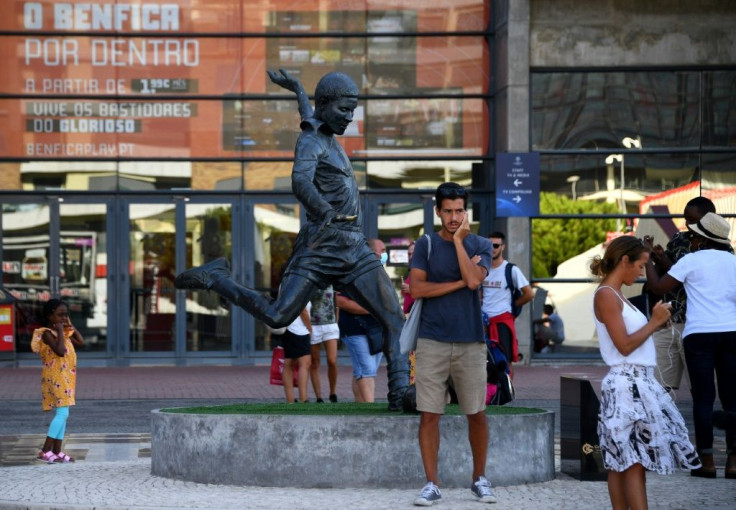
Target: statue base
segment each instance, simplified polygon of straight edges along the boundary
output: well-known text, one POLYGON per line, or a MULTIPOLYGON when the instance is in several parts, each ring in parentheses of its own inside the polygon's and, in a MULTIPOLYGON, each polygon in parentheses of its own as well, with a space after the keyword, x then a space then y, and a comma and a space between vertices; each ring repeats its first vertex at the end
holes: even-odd
MULTIPOLYGON (((418 488, 425 480, 417 438, 419 415, 395 414, 380 416, 258 415, 233 414, 229 415, 168 413, 155 410, 152 414, 152 475, 202 483, 248 486, 287 486, 307 488, 418 488)), ((548 481, 555 478, 554 435, 554 412, 543 411, 536 413, 487 415, 490 438, 486 475, 496 487, 548 481)), ((439 475, 444 487, 469 487, 472 475, 472 458, 467 438, 467 421, 465 416, 446 415, 440 421, 441 441, 439 457, 439 475)))

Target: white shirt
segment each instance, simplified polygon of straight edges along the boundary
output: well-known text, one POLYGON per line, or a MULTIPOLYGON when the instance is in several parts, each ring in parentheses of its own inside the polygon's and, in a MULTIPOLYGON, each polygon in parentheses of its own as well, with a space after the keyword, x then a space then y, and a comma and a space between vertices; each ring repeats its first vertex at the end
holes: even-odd
MULTIPOLYGON (((300 314, 287 328, 293 334, 302 336, 311 334, 303 321, 300 314)), ((308 314, 311 310, 311 302, 308 302, 306 308, 308 314)))
MULTIPOLYGON (((488 274, 482 283, 483 298, 481 308, 484 314, 490 317, 494 317, 506 312, 511 312, 511 293, 507 286, 505 271, 508 261, 504 261, 496 268, 491 267, 488 274)), ((512 269, 512 280, 516 288, 520 289, 530 284, 516 264, 512 269)))
MULTIPOLYGON (((593 315, 599 343, 599 347, 603 361, 609 366, 613 366, 626 363, 648 366, 656 366, 656 352, 653 340, 651 335, 629 355, 625 356, 615 347, 607 328, 596 316, 593 309, 593 315)), ((622 314, 627 334, 631 334, 640 329, 648 323, 646 316, 627 301, 622 299, 616 292, 617 296, 622 302, 622 314)), ((607 289, 606 292, 615 292, 611 287, 603 286, 597 289, 596 293, 602 289, 607 289)))
POLYGON ((729 252, 711 249, 708 249, 687 254, 671 267, 667 274, 684 284, 687 295, 687 305, 685 326, 683 336, 695 333, 707 333, 736 331, 736 257, 729 252))

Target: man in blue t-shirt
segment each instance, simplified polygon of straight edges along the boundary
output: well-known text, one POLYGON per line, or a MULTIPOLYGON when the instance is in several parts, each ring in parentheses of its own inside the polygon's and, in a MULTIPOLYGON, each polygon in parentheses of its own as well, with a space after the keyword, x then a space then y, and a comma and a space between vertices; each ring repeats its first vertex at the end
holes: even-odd
POLYGON ((419 444, 427 481, 413 504, 427 507, 442 499, 438 484, 439 420, 445 409, 450 380, 457 395, 461 411, 467 416, 473 464, 472 492, 482 502, 491 503, 496 501, 490 482, 484 477, 488 444, 488 432, 485 413, 486 385, 486 351, 478 290, 489 269, 491 261, 491 242, 471 233, 467 209, 468 194, 462 186, 452 182, 440 184, 436 192, 436 213, 441 221, 441 230, 430 235, 431 250, 426 236, 416 242, 410 270, 410 287, 413 298, 424 298, 416 351, 416 379, 417 409, 421 414, 419 432, 419 444))

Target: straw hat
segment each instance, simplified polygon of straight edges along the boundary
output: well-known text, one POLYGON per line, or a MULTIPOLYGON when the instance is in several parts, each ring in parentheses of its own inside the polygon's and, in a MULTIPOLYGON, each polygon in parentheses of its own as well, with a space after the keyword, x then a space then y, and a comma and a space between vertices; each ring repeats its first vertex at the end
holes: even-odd
POLYGON ((687 224, 688 229, 700 236, 724 244, 730 244, 729 234, 730 232, 730 225, 724 218, 714 213, 709 212, 702 217, 696 224, 687 224))

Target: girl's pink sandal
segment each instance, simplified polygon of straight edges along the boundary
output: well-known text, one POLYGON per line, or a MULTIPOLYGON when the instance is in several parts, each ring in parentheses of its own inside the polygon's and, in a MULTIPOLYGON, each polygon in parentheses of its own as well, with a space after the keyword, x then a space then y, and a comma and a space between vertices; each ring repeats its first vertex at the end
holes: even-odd
POLYGON ((55 462, 61 462, 58 460, 58 456, 54 454, 50 449, 49 451, 45 452, 40 452, 39 456, 37 456, 37 460, 43 462, 45 462, 51 464, 55 462))
POLYGON ((62 451, 60 451, 57 455, 56 453, 56 458, 54 462, 64 463, 75 462, 74 458, 69 456, 62 451))

